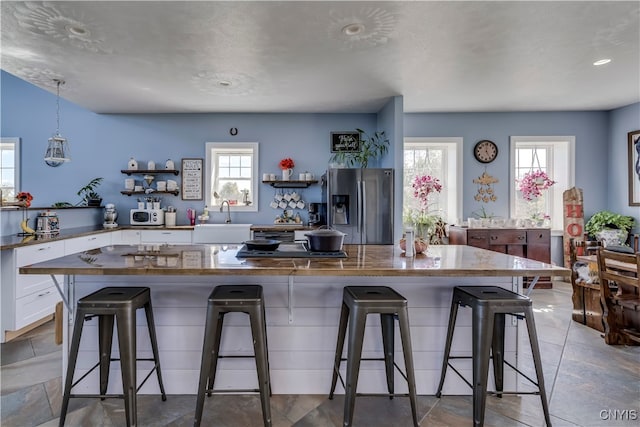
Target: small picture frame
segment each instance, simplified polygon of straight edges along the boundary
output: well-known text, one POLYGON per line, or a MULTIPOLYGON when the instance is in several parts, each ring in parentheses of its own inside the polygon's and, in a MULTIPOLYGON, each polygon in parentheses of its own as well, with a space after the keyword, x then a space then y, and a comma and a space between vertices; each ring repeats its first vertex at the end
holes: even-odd
POLYGON ((358 152, 360 149, 360 134, 357 132, 346 131, 344 132, 331 132, 331 153, 342 152, 358 152))
POLYGON ((629 170, 629 206, 640 206, 640 130, 636 130, 628 133, 628 148, 629 170))
POLYGON ((181 188, 182 194, 182 200, 203 200, 203 158, 183 158, 181 171, 182 175, 182 184, 181 188))

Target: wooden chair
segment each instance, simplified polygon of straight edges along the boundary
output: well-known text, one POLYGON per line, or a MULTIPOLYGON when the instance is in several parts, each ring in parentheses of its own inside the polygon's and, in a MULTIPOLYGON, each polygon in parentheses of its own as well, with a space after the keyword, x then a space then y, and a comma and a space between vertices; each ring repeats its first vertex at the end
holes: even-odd
POLYGON ((634 254, 617 252, 603 248, 599 248, 597 254, 601 299, 604 310, 603 316, 605 332, 605 343, 610 344, 640 344, 640 299, 638 271, 640 270, 640 251, 634 254), (617 286, 617 291, 613 292, 610 287, 614 281, 617 286))
POLYGON ((597 246, 589 246, 585 241, 571 238, 569 245, 570 265, 572 270, 571 281, 573 292, 572 296, 573 308, 572 319, 577 322, 588 326, 601 332, 604 332, 603 316, 603 310, 600 298, 600 286, 596 277, 591 276, 591 269, 587 263, 581 261, 577 261, 577 255, 589 255, 588 248, 597 248, 597 246))

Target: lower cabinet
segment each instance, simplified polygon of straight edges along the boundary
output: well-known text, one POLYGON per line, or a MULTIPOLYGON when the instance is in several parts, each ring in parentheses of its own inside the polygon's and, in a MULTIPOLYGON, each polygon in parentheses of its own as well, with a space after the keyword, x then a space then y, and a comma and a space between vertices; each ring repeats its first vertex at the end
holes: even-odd
MULTIPOLYGON (((494 228, 474 229, 456 226, 452 226, 449 230, 449 244, 467 245, 531 259, 547 263, 551 263, 551 248, 550 229, 542 228, 520 229, 494 228)), ((551 277, 540 277, 536 286, 542 288, 551 288, 551 277)), ((529 285, 533 278, 525 278, 525 286, 529 285)))
MULTIPOLYGON (((60 257, 65 253, 63 241, 54 241, 19 248, 2 250, 1 257, 2 272, 1 301, 2 312, 0 318, 1 342, 19 335, 18 331, 29 326, 55 312, 55 305, 62 300, 50 275, 22 275, 17 272, 19 267, 60 257)), ((63 280, 62 276, 55 276, 60 284, 63 280)))
POLYGON ((164 229, 162 230, 141 230, 141 234, 140 243, 144 244, 148 243, 157 244, 191 244, 192 240, 192 230, 168 230, 164 229))

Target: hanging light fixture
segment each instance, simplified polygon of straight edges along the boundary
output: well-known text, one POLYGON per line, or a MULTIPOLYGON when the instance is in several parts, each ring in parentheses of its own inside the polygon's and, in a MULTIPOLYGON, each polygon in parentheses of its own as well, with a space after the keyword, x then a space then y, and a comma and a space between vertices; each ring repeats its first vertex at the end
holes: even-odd
POLYGON ((59 111, 59 99, 60 85, 65 83, 65 80, 54 79, 57 85, 56 112, 57 123, 56 132, 52 137, 48 139, 48 144, 44 158, 45 163, 49 166, 54 167, 60 166, 62 164, 70 161, 68 144, 66 139, 60 134, 59 129, 60 116, 59 111))

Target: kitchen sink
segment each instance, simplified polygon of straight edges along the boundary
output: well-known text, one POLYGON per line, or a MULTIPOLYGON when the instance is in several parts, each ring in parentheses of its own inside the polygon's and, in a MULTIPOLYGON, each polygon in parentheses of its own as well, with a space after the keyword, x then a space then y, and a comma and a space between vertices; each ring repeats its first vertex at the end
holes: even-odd
POLYGON ((232 223, 228 224, 199 224, 195 225, 193 235, 193 243, 204 243, 208 244, 221 243, 240 243, 251 239, 251 232, 250 228, 252 224, 236 224, 232 223))

